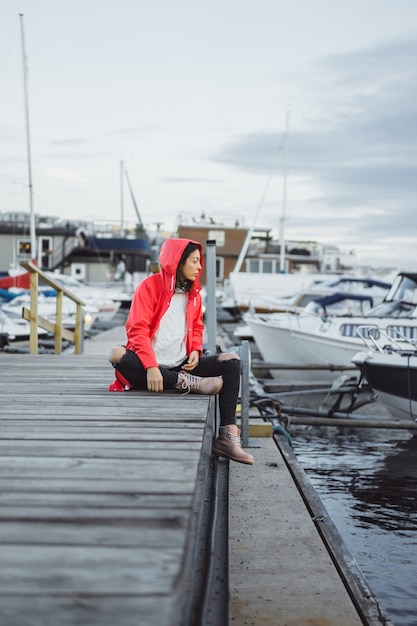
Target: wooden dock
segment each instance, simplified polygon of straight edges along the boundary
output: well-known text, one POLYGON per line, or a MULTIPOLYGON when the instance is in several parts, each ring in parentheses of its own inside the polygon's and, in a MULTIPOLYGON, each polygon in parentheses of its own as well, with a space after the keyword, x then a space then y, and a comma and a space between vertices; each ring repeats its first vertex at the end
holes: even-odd
POLYGON ((365 611, 348 587, 340 565, 325 544, 315 514, 304 503, 304 490, 279 445, 271 436, 253 447, 255 466, 247 467, 211 456, 211 448, 215 430, 215 398, 173 393, 151 394, 144 392, 110 393, 106 390, 114 372, 106 359, 110 345, 123 342, 124 331, 121 327, 88 342, 83 355, 25 355, 0 353, 2 377, 2 401, 0 413, 0 626, 210 626, 246 625, 275 626, 325 624, 336 626, 390 624, 366 587, 365 611))
POLYGON ((2 402, 0 408, 0 625, 5 626, 40 626, 87 625, 108 626, 184 624, 193 623, 190 591, 193 587, 190 566, 197 564, 199 514, 210 457, 212 430, 212 399, 206 396, 184 396, 175 398, 169 393, 157 395, 140 392, 108 393, 107 386, 113 378, 113 370, 102 356, 11 355, 0 354, 2 377, 2 402))

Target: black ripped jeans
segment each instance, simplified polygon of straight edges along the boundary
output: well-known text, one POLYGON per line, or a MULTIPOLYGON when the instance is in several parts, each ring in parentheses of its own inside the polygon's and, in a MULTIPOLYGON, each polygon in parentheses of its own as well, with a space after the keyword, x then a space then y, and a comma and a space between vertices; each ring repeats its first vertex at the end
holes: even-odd
MULTIPOLYGON (((222 376, 223 380, 223 387, 219 395, 220 426, 236 424, 236 405, 239 393, 240 383, 241 361, 233 355, 226 359, 219 359, 219 355, 211 355, 209 356, 202 356, 198 364, 190 374, 203 377, 222 376)), ((137 355, 132 351, 127 349, 118 363, 112 363, 113 367, 125 377, 134 389, 147 390, 147 384, 146 371, 137 355)), ((177 367, 171 369, 159 367, 163 378, 164 389, 176 389, 178 374, 182 366, 177 367)))

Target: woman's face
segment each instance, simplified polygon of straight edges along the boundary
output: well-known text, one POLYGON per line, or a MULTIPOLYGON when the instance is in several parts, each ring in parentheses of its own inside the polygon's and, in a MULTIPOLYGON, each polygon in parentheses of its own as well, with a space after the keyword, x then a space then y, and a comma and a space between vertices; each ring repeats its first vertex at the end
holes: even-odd
POLYGON ((195 250, 188 256, 184 264, 181 268, 181 272, 183 276, 184 280, 195 281, 199 274, 201 270, 201 263, 200 252, 199 250, 195 250))

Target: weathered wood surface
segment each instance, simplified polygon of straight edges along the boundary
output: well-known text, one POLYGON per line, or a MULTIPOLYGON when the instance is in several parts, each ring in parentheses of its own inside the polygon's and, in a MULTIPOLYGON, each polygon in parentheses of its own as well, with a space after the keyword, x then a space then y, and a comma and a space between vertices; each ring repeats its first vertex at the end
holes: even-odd
POLYGON ((151 394, 144 392, 109 393, 106 388, 113 378, 113 370, 102 356, 92 355, 22 355, 0 354, 1 381, 0 431, 0 624, 10 626, 160 626, 177 624, 183 591, 181 583, 190 530, 210 400, 207 396, 181 395, 175 393, 151 394))

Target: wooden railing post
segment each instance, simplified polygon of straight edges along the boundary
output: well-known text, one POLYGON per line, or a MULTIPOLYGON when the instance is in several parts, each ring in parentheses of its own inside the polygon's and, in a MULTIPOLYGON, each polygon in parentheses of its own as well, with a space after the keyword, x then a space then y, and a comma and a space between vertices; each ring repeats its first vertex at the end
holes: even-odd
POLYGON ((63 291, 57 291, 56 298, 56 307, 55 330, 55 354, 62 354, 62 321, 63 299, 63 291))
POLYGON ((30 354, 38 354, 38 295, 38 275, 35 271, 30 274, 30 345, 30 354))
POLYGON ((82 316, 82 308, 81 304, 77 304, 76 309, 76 322, 74 336, 75 334, 74 341, 74 354, 81 354, 82 352, 83 331, 84 327, 82 316))
POLYGON ((62 341, 64 338, 74 343, 74 354, 81 354, 83 342, 83 329, 82 308, 85 304, 83 301, 41 270, 32 261, 23 261, 19 264, 30 272, 30 310, 23 308, 22 317, 30 322, 30 354, 38 354, 38 327, 45 328, 48 332, 52 332, 55 338, 54 345, 55 354, 62 354, 62 341), (38 315, 38 297, 39 277, 56 291, 56 315, 54 324, 38 315), (72 300, 76 305, 76 319, 74 332, 64 328, 63 327, 62 319, 63 315, 63 297, 65 296, 72 300))

